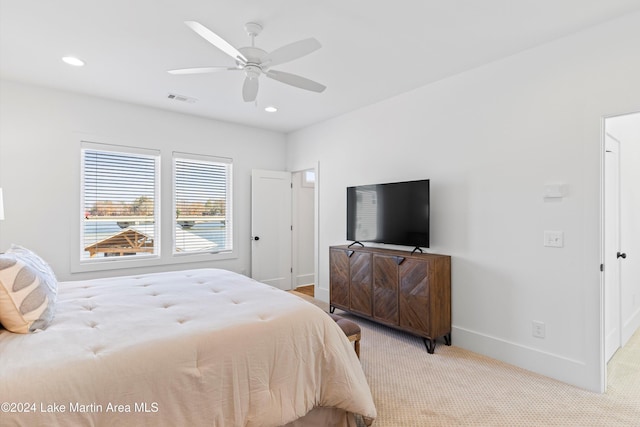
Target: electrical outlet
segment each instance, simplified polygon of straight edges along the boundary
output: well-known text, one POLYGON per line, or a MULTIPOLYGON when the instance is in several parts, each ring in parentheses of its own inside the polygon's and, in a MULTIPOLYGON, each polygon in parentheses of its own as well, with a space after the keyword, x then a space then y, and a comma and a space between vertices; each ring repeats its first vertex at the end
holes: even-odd
POLYGON ((563 247, 564 243, 564 237, 562 231, 544 231, 544 247, 555 247, 559 248, 563 247))
POLYGON ((536 321, 532 321, 532 335, 537 338, 545 338, 545 324, 544 322, 536 321))

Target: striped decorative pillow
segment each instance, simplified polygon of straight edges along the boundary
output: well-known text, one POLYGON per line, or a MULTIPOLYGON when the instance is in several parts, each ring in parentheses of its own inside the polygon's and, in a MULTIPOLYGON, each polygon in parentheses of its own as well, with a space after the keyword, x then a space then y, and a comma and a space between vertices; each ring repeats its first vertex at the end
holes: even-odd
POLYGON ((22 254, 8 252, 0 256, 0 322, 7 330, 17 333, 27 333, 45 329, 54 317, 57 283, 49 267, 41 260, 47 268, 43 268, 40 262, 22 254))

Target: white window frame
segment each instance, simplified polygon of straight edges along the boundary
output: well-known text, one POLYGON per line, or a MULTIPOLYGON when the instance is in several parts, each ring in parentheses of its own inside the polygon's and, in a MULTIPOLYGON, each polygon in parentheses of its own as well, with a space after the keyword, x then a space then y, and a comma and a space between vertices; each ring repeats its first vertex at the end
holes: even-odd
POLYGON ((235 252, 233 194, 233 159, 224 157, 197 154, 173 151, 172 156, 172 229, 171 234, 172 246, 172 256, 178 258, 187 257, 191 258, 206 255, 212 256, 216 259, 226 259, 235 256, 235 252), (226 186, 225 229, 226 227, 224 248, 220 249, 208 249, 188 251, 177 251, 176 228, 179 226, 177 214, 177 164, 178 160, 191 161, 195 163, 201 162, 207 164, 223 164, 226 168, 226 186))
POLYGON ((129 268, 157 264, 162 254, 162 245, 161 226, 162 222, 161 209, 161 165, 160 150, 156 150, 127 146, 85 141, 81 141, 79 177, 80 186, 77 221, 74 228, 78 231, 77 248, 72 257, 71 268, 72 272, 94 271, 129 268), (87 150, 145 156, 153 159, 155 164, 154 189, 154 253, 125 257, 113 257, 83 258, 84 248, 83 234, 85 181, 84 168, 85 153, 87 150))

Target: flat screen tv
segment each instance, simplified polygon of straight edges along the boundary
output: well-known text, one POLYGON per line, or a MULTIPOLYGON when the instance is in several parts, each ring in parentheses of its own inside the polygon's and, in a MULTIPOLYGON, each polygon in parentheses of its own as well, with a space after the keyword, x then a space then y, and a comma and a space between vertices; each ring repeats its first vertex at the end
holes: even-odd
POLYGON ((429 248, 430 191, 429 179, 422 180, 347 187, 347 240, 357 242, 370 242, 410 246, 417 248, 424 247, 429 248))

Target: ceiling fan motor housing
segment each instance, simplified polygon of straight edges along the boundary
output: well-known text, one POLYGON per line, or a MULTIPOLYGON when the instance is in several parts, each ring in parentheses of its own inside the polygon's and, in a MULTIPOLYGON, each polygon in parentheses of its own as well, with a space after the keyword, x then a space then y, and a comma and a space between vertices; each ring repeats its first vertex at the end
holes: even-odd
MULTIPOLYGON (((246 57, 247 61, 246 65, 248 66, 252 65, 256 66, 260 68, 262 63, 267 56, 267 52, 259 48, 253 47, 244 47, 237 49, 246 57)), ((238 62, 236 63, 240 66, 244 64, 238 62)))

